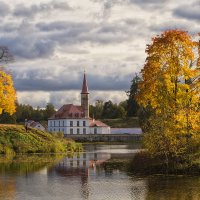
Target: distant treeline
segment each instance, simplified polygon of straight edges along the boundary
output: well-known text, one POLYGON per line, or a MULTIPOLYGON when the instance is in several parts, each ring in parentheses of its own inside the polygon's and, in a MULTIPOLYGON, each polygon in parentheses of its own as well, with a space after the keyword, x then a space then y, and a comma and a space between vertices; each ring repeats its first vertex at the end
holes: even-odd
MULTIPOLYGON (((96 119, 112 119, 121 118, 134 117, 139 115, 141 109, 140 108, 135 100, 135 97, 137 93, 139 77, 137 75, 133 78, 130 90, 126 92, 127 94, 127 100, 121 102, 117 104, 112 102, 111 100, 104 102, 101 100, 97 100, 94 105, 90 105, 90 117, 94 117, 96 119)), ((34 108, 30 105, 20 104, 17 103, 16 108, 16 113, 11 116, 7 113, 2 113, 0 116, 0 123, 24 123, 25 119, 29 120, 29 119, 37 121, 47 121, 49 117, 51 117, 55 112, 56 111, 54 106, 52 103, 48 103, 44 109, 38 108, 40 107, 34 108)))
POLYGON ((32 105, 18 104, 17 102, 16 108, 16 112, 11 116, 7 113, 2 113, 0 116, 0 123, 24 123, 26 118, 28 120, 43 121, 47 121, 48 118, 55 113, 55 109, 53 105, 54 104, 48 103, 45 108, 46 109, 36 108, 36 109, 31 106, 32 105))

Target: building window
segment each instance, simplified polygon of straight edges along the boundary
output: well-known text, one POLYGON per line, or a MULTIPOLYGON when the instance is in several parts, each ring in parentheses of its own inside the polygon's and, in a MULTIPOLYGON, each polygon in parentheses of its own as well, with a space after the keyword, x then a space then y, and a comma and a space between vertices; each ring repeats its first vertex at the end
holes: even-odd
POLYGON ((54 128, 55 126, 55 120, 54 122, 54 128))
POLYGON ((77 128, 77 134, 80 134, 80 130, 81 129, 77 128))
POLYGON ((52 126, 52 121, 50 121, 50 126, 52 126))
POLYGON ((64 126, 64 120, 63 122, 63 128, 64 126))
POLYGON ((64 127, 62 130, 64 134, 64 127))
POLYGON ((70 134, 73 134, 73 129, 71 127, 70 132, 70 134))
POLYGON ((83 128, 83 134, 86 134, 86 128, 83 128))
POLYGON ((79 121, 77 121, 77 127, 79 127, 79 121))
POLYGON ((59 122, 59 128, 60 126, 60 120, 59 122))
POLYGON ((97 134, 97 128, 94 128, 94 134, 97 134))
POLYGON ((83 126, 86 126, 86 122, 84 120, 83 122, 83 126))
POLYGON ((73 127, 73 121, 70 121, 70 126, 73 127))

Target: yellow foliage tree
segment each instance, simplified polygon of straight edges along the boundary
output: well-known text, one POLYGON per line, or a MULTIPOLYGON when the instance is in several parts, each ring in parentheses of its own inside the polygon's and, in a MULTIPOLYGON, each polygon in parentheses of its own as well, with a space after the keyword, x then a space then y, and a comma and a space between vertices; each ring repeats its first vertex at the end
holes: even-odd
POLYGON ((149 119, 149 127, 145 137, 146 148, 154 155, 165 155, 166 159, 183 155, 191 148, 190 144, 193 144, 193 140, 199 139, 200 127, 200 109, 199 107, 200 103, 199 99, 200 95, 199 84, 199 79, 200 73, 199 62, 195 62, 195 51, 200 43, 192 41, 191 37, 187 32, 179 30, 168 30, 161 34, 161 35, 154 38, 152 44, 147 46, 146 51, 148 55, 143 69, 141 70, 142 80, 139 85, 139 92, 137 98, 139 104, 145 107, 150 105, 155 111, 149 119), (195 67, 194 63, 197 63, 195 67))
POLYGON ((12 77, 11 75, 7 73, 2 70, 0 70, 0 115, 2 112, 6 112, 10 114, 11 115, 15 112, 16 94, 13 84, 12 77))

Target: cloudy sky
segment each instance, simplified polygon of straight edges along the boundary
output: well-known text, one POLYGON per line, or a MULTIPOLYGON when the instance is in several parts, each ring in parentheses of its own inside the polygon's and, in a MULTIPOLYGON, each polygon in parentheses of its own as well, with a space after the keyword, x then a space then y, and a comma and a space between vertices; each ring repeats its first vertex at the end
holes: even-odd
POLYGON ((145 52, 146 44, 150 43, 152 37, 167 29, 180 28, 188 31, 195 36, 200 30, 200 4, 199 0, 121 0, 39 0, 35 1, 31 0, 4 0, 0 2, 0 44, 8 46, 15 58, 15 62, 5 66, 12 72, 19 102, 33 105, 43 107, 49 102, 53 103, 57 108, 65 103, 73 103, 78 104, 80 99, 80 92, 84 70, 86 70, 90 92, 90 100, 92 104, 96 99, 109 100, 117 102, 126 99, 126 92, 130 86, 130 82, 136 72, 139 72, 143 65, 146 57, 145 52))

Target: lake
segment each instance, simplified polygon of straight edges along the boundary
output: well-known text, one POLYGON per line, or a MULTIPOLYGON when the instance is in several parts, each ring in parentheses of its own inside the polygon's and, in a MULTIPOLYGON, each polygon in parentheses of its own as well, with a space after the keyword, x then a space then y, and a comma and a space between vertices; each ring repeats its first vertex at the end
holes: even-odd
POLYGON ((86 145, 83 153, 65 156, 48 156, 43 155, 13 158, 2 158, 6 163, 0 165, 0 200, 166 200, 200 200, 200 177, 184 176, 164 176, 158 175, 143 177, 145 176, 134 176, 131 169, 127 167, 134 154, 139 149, 139 145, 86 145))

